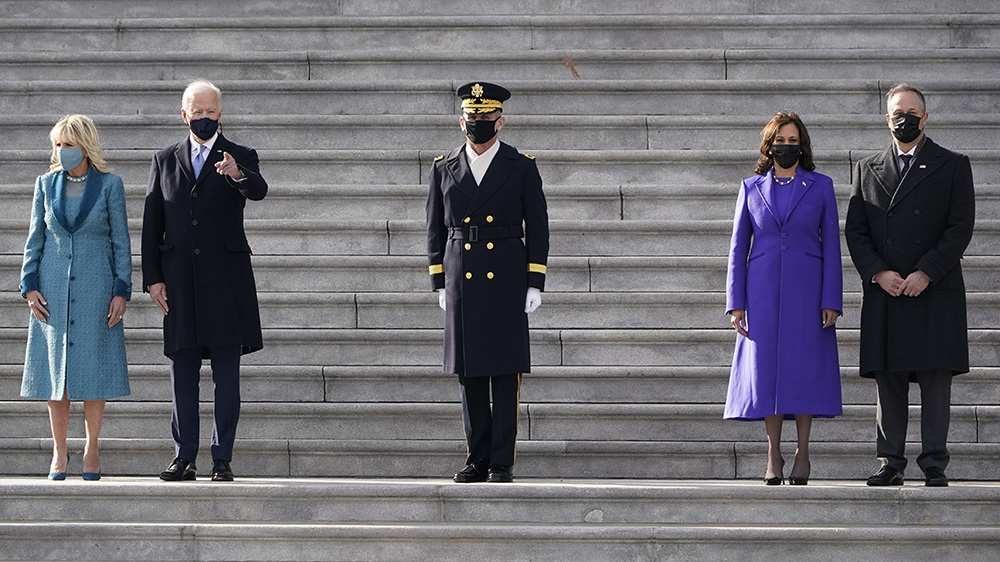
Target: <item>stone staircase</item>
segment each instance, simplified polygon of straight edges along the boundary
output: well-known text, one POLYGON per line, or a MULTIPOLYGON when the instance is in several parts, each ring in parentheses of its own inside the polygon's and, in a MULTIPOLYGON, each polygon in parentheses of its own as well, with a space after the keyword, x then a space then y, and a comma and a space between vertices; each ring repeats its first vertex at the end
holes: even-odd
MULTIPOLYGON (((0 273, 8 288, 0 302, 0 560, 177 560, 465 560, 474 555, 539 560, 762 560, 793 552, 812 560, 924 557, 987 560, 1000 539, 1000 376, 1000 333, 993 318, 1000 299, 1000 150, 996 149, 1000 19, 990 1, 968 0, 881 3, 847 0, 824 6, 793 0, 706 0, 597 2, 369 1, 227 2, 97 0, 90 2, 0 0, 0 229, 0 273), (815 423, 812 484, 806 488, 763 488, 764 426, 721 420, 734 337, 723 315, 725 264, 737 183, 752 172, 760 128, 778 109, 796 109, 810 128, 819 171, 834 178, 840 202, 846 207, 852 163, 887 144, 883 92, 905 78, 929 95, 930 137, 972 158, 978 198, 976 234, 965 258, 973 371, 954 381, 951 489, 867 489, 861 480, 874 468, 874 383, 856 377, 860 284, 844 248, 845 316, 839 323, 845 416, 815 423), (49 128, 64 113, 86 112, 97 121, 112 166, 125 180, 135 252, 151 152, 186 134, 179 117, 180 91, 194 77, 207 77, 223 88, 223 128, 230 139, 258 148, 271 193, 246 211, 265 333, 265 350, 246 357, 234 485, 160 483, 153 477, 171 457, 169 387, 158 313, 143 293, 134 294, 126 321, 133 395, 108 403, 102 443, 102 483, 41 481, 51 453, 44 404, 18 399, 27 315, 16 289, 34 177, 47 168, 49 128), (465 456, 456 377, 440 373, 442 316, 427 280, 423 220, 426 175, 433 158, 458 144, 456 85, 475 79, 497 81, 512 90, 503 139, 538 158, 552 221, 552 248, 544 305, 531 316, 534 370, 523 381, 516 484, 457 486, 446 480, 465 456)), ((71 450, 82 448, 82 407, 74 406, 71 450)))

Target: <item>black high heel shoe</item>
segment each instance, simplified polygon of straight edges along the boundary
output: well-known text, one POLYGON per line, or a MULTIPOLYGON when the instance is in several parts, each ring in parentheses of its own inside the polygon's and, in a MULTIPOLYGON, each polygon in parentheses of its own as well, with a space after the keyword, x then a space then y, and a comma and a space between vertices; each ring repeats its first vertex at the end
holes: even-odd
POLYGON ((783 484, 784 480, 783 475, 783 470, 785 463, 783 457, 781 460, 780 475, 770 478, 765 478, 764 481, 765 484, 770 486, 779 485, 783 484))
POLYGON ((811 471, 811 463, 807 461, 807 475, 804 477, 789 476, 789 485, 808 485, 809 475, 811 471))

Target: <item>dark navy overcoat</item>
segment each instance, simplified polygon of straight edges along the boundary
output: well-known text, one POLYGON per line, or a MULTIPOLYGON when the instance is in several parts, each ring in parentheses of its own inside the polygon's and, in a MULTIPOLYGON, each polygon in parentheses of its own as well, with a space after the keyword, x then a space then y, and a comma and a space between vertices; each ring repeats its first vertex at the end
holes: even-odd
POLYGON ((542 182, 534 159, 520 153, 512 146, 502 143, 481 183, 477 186, 469 166, 463 145, 435 161, 430 171, 427 204, 427 228, 429 267, 433 289, 446 291, 444 371, 471 377, 530 372, 530 353, 527 315, 524 310, 527 287, 544 288, 549 242, 548 217, 542 182))
POLYGON ((152 161, 144 208, 142 236, 142 266, 144 291, 157 282, 166 283, 169 312, 164 318, 164 353, 168 355, 182 348, 240 345, 243 354, 262 349, 262 336, 255 282, 251 264, 251 249, 244 230, 243 215, 246 200, 262 200, 267 193, 268 185, 259 172, 257 151, 230 142, 220 134, 196 181, 194 176, 190 153, 190 140, 186 139, 156 153, 152 161), (246 179, 240 183, 219 174, 213 166, 223 158, 223 152, 228 152, 238 163, 246 179))

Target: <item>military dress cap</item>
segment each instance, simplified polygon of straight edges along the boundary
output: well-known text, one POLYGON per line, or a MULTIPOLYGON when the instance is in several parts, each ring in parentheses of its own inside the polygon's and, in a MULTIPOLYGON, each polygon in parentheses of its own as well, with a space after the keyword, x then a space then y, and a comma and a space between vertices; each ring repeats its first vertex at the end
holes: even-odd
POLYGON ((464 113, 490 113, 498 110, 502 110, 503 102, 510 98, 511 94, 508 90, 498 85, 485 82, 473 82, 460 86, 457 90, 458 97, 462 99, 462 109, 464 113))

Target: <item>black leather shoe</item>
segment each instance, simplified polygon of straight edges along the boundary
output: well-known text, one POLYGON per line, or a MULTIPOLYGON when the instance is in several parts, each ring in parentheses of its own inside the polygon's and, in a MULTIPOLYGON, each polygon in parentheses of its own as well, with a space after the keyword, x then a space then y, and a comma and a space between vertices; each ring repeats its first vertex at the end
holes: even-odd
POLYGON ((508 483, 513 482, 512 466, 494 465, 490 467, 487 479, 487 482, 500 483, 508 483))
POLYGON ((230 467, 229 461, 217 459, 213 459, 213 467, 211 473, 211 477, 212 481, 234 481, 234 475, 230 467))
POLYGON ((901 486, 904 482, 903 472, 889 465, 885 465, 867 479, 867 486, 901 486))
POLYGON ((194 463, 177 456, 166 470, 160 473, 159 479, 166 481, 196 480, 196 467, 194 463))
POLYGON ((949 481, 942 468, 938 467, 929 467, 924 471, 925 477, 925 486, 930 487, 945 487, 949 486, 949 481))
POLYGON ((481 459, 469 464, 454 476, 453 481, 457 483, 486 482, 488 476, 487 465, 486 461, 481 459))

